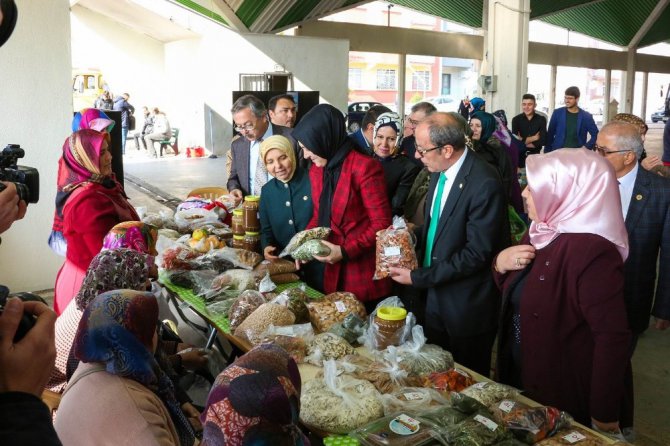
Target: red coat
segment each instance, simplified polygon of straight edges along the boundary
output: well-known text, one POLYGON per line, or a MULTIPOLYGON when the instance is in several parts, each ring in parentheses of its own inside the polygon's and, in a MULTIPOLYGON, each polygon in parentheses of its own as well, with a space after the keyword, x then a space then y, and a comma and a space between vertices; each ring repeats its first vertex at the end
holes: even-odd
MULTIPOLYGON (((386 190, 384 175, 381 164, 372 158, 352 150, 344 161, 332 203, 331 218, 331 233, 329 241, 344 248, 348 256, 348 261, 325 265, 324 292, 346 291, 354 293, 360 301, 374 300, 388 295, 391 291, 391 279, 373 281, 375 261, 376 232, 391 226, 391 212, 386 190)), ((313 215, 307 227, 312 228, 318 226, 319 200, 323 187, 323 168, 313 165, 310 169, 310 179, 314 204, 313 215)))
MULTIPOLYGON (((631 409, 624 400, 625 380, 630 372, 630 338, 623 297, 623 260, 613 244, 598 235, 584 234, 562 234, 546 247, 537 251, 521 293, 520 310, 521 364, 522 383, 527 396, 543 404, 554 406, 571 414, 577 421, 589 425, 591 417, 603 422, 622 421, 622 426, 627 428, 631 409)), ((499 381, 508 382, 510 333, 512 312, 509 300, 511 288, 519 281, 519 271, 503 275, 495 273, 494 277, 503 290, 503 305, 497 369, 499 381)))

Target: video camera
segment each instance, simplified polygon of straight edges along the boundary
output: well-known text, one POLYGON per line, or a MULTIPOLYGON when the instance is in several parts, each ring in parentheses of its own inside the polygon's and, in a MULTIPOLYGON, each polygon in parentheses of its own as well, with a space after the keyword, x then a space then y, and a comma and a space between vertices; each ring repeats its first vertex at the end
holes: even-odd
MULTIPOLYGON (((30 301, 36 301, 48 305, 42 298, 35 294, 31 293, 23 292, 10 295, 9 290, 6 286, 0 285, 0 315, 4 310, 8 297, 17 297, 25 302, 30 301)), ((35 324, 37 319, 36 316, 24 312, 22 316, 14 336, 13 342, 16 343, 20 341, 35 324)))
POLYGON ((34 167, 20 166, 17 165, 17 159, 25 157, 25 151, 17 144, 8 144, 0 154, 0 181, 14 182, 19 198, 27 203, 37 203, 39 199, 39 172, 34 167))

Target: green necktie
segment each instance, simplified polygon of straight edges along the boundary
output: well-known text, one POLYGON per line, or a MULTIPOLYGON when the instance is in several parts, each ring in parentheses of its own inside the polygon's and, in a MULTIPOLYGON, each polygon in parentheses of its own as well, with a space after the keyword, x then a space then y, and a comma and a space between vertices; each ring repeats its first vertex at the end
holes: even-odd
POLYGON ((438 182, 437 191, 433 205, 429 228, 428 230, 426 247, 424 259, 424 266, 427 267, 431 266, 431 256, 433 248, 434 239, 436 234, 440 216, 441 204, 444 187, 447 178, 444 172, 442 172, 438 182))

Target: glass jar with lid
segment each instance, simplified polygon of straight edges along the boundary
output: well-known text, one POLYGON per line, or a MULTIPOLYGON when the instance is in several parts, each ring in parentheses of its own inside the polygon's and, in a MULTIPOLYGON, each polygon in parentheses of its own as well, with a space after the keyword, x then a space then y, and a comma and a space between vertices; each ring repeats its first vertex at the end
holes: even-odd
POLYGON ((234 234, 236 235, 233 235, 232 247, 238 249, 246 249, 245 241, 245 237, 244 235, 240 235, 234 234))
POLYGON ((244 239, 244 245, 245 245, 244 249, 251 251, 260 253, 261 248, 260 239, 260 232, 246 232, 244 239))
POLYGON ((398 345, 400 341, 400 336, 405 325, 406 321, 407 311, 401 307, 388 307, 384 306, 377 309, 373 322, 375 333, 375 347, 379 350, 383 350, 390 345, 398 345))
POLYGON ((245 197, 243 205, 244 226, 245 232, 259 232, 260 228, 259 205, 260 198, 261 197, 257 196, 250 195, 245 197))
POLYGON ((239 235, 244 236, 245 232, 244 219, 244 209, 237 209, 233 211, 233 215, 231 221, 231 227, 233 235, 239 235))

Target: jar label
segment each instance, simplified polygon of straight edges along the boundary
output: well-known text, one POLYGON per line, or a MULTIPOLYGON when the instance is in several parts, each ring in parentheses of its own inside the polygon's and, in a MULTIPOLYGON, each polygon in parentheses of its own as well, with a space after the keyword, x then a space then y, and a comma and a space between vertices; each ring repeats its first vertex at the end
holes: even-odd
POLYGON ((389 428, 395 433, 399 435, 412 435, 419 431, 420 427, 420 422, 404 414, 402 414, 391 420, 389 424, 389 428))
POLYGON ((399 256, 401 252, 399 246, 391 246, 389 247, 385 247, 384 250, 384 256, 388 257, 393 256, 399 256))
POLYGON ((487 428, 492 431, 494 431, 497 429, 498 425, 493 421, 488 418, 481 415, 477 415, 473 418, 487 428))
POLYGON ((581 441, 585 439, 586 439, 586 437, 580 433, 576 431, 574 431, 569 434, 562 437, 564 439, 570 443, 573 444, 581 441))
POLYGON ((338 312, 343 313, 347 311, 347 308, 345 304, 341 301, 337 301, 334 303, 338 311, 338 312))

